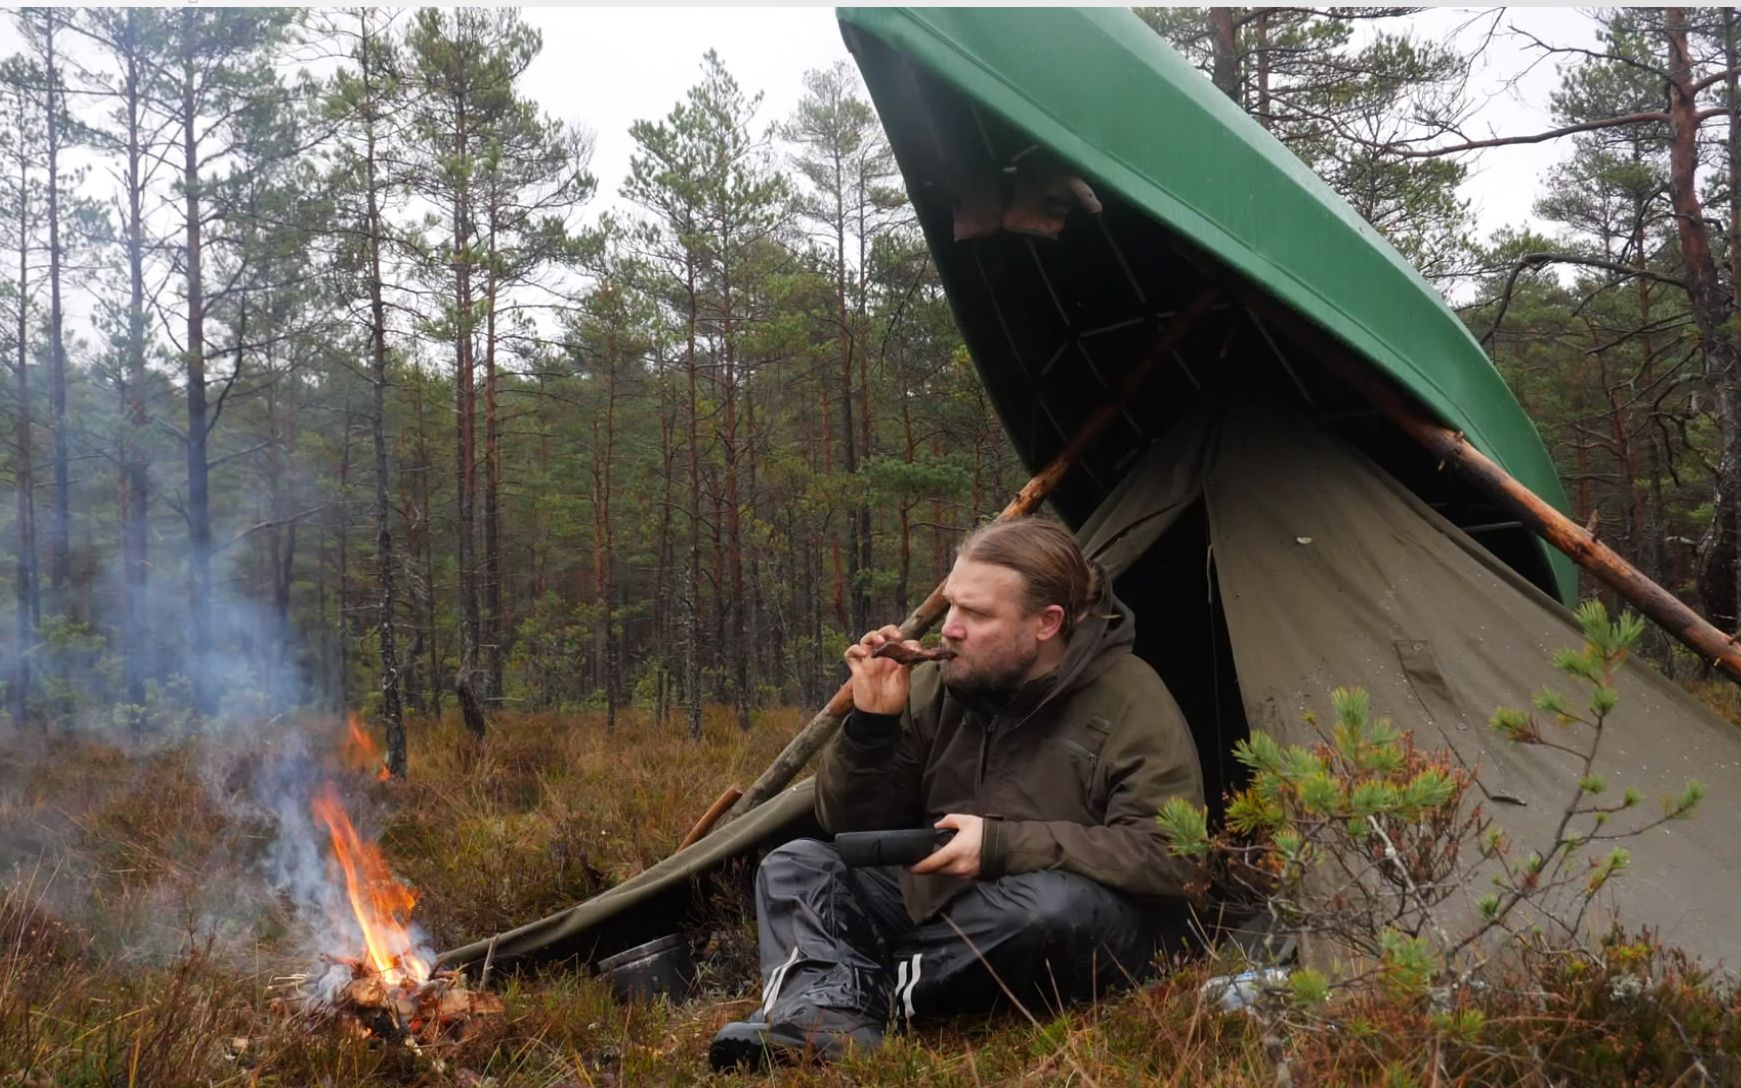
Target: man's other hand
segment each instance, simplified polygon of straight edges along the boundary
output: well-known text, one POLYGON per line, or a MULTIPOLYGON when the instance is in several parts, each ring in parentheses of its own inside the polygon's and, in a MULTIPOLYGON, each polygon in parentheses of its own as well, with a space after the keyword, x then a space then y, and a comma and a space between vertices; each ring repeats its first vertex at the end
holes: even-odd
POLYGON ((984 822, 981 816, 951 813, 936 821, 935 828, 956 830, 956 834, 951 840, 929 856, 909 868, 914 874, 944 873, 973 879, 979 876, 984 822))
MULTIPOLYGON (((886 658, 876 658, 871 655, 885 643, 902 641, 899 629, 891 624, 867 633, 856 643, 848 647, 844 656, 850 671, 854 706, 862 712, 880 714, 901 714, 906 708, 910 687, 909 668, 886 658)), ((907 640, 904 644, 917 650, 921 646, 916 640, 907 640)))

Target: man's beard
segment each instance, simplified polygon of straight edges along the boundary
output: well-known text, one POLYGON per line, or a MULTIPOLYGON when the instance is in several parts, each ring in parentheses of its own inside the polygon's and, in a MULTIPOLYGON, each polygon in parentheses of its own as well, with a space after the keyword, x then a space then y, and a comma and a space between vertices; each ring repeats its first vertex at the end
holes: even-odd
POLYGON ((1038 656, 1038 645, 1030 645, 1025 654, 1018 650, 1003 658, 983 663, 972 669, 965 668, 963 660, 958 657, 943 663, 943 682, 949 690, 960 696, 997 698, 1013 694, 1021 685, 1038 656))

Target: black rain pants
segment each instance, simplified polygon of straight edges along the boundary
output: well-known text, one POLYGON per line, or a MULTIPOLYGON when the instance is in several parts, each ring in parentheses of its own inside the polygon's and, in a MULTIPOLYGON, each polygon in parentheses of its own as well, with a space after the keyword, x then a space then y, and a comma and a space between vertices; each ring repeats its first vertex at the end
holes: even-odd
POLYGON ((1055 869, 976 882, 925 923, 914 924, 904 908, 895 867, 848 868, 831 844, 802 838, 779 847, 764 859, 757 878, 757 911, 764 998, 759 1015, 772 1023, 802 1023, 821 1013, 857 1014, 869 1022, 981 1012, 1005 1006, 1011 994, 1034 1012, 1102 994, 1149 973, 1162 938, 1179 945, 1185 931, 1182 908, 1174 917, 1160 915, 1085 877, 1055 869))

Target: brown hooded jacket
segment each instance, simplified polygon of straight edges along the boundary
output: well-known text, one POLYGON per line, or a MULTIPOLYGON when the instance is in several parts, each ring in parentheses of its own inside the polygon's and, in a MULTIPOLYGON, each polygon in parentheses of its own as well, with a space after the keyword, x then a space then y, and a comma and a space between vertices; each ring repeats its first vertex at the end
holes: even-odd
MULTIPOLYGON (((1173 698, 1153 669, 1130 652, 1135 627, 1130 611, 1108 591, 1072 632, 1059 668, 1019 689, 1000 707, 962 698, 944 687, 937 663, 915 667, 907 709, 899 717, 852 712, 838 740, 825 752, 816 778, 816 812, 829 833, 927 826, 949 812, 985 817, 980 879, 1059 867, 1150 902, 1183 896, 1189 866, 1169 853, 1155 819, 1163 803, 1174 796, 1202 805, 1202 776, 1192 736, 1173 698)), ((917 876, 902 870, 904 903, 915 922, 927 919, 969 882, 949 875, 917 876)))

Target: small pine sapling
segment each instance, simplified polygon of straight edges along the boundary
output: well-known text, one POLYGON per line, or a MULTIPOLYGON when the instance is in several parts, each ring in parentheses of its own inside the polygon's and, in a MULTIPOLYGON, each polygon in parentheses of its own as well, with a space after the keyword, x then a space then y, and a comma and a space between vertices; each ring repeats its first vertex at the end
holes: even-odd
POLYGON ((1469 793, 1476 777, 1449 752, 1423 751, 1388 719, 1374 716, 1367 691, 1344 687, 1331 692, 1334 724, 1315 746, 1285 745, 1256 730, 1233 754, 1251 775, 1247 786, 1229 798, 1224 828, 1212 830, 1202 808, 1174 800, 1157 817, 1173 853, 1198 863, 1200 891, 1230 906, 1268 913, 1273 930, 1321 938, 1339 967, 1330 978, 1314 971, 1271 1005, 1293 1011, 1323 1002, 1332 990, 1375 992, 1394 999, 1431 998, 1448 1009, 1497 953, 1585 948, 1585 918, 1601 890, 1627 869, 1632 855, 1618 843, 1694 813, 1706 788, 1692 780, 1648 820, 1634 816, 1644 799, 1632 786, 1615 792, 1596 769, 1606 724, 1618 701, 1613 681, 1644 626, 1633 614, 1611 622, 1601 602, 1590 601, 1577 610, 1585 644, 1554 654, 1553 665, 1586 689, 1581 704, 1553 689, 1537 692, 1530 712, 1500 707, 1491 726, 1512 743, 1538 745, 1570 754, 1578 764, 1552 838, 1522 850, 1469 793), (1446 901, 1484 883, 1491 887, 1464 912, 1446 901))

